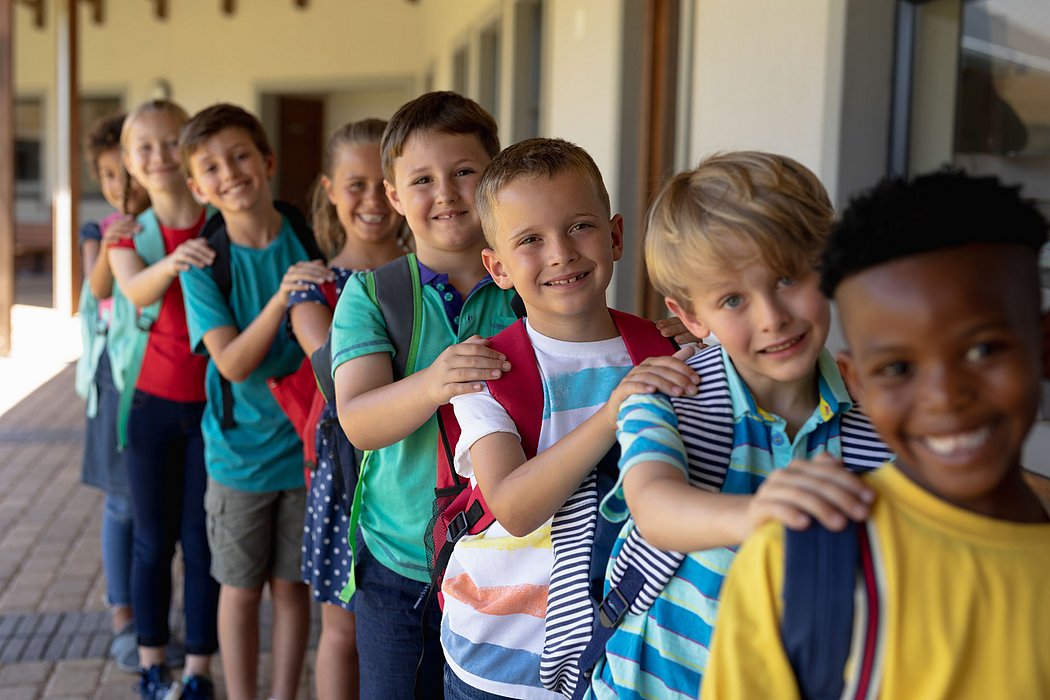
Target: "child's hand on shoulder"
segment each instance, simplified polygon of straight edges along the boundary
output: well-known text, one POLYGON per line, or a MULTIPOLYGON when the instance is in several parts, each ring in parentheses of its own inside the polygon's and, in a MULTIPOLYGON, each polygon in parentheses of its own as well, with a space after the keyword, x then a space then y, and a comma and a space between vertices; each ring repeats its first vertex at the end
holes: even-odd
POLYGON ((640 394, 662 393, 674 397, 696 394, 700 378, 698 374, 683 361, 694 355, 694 347, 686 346, 669 356, 650 357, 630 370, 615 389, 603 408, 605 420, 615 432, 620 405, 631 395, 640 394))
POLYGON ((123 240, 130 239, 142 230, 141 225, 137 222, 136 218, 128 215, 124 215, 110 223, 102 235, 102 244, 108 247, 116 244, 123 240))
POLYGON ((776 520, 795 530, 804 530, 814 519, 830 530, 839 531, 846 527, 848 520, 861 521, 868 517, 875 494, 857 475, 845 469, 841 461, 827 454, 821 454, 810 460, 794 460, 785 469, 773 471, 765 480, 751 499, 747 511, 747 529, 741 540, 767 521, 776 520))
POLYGON ((683 321, 676 315, 656 321, 656 326, 664 338, 672 338, 678 345, 683 346, 687 344, 695 344, 701 348, 706 347, 702 340, 694 335, 685 325, 683 321))
POLYGON ((488 346, 488 340, 475 335, 465 341, 446 348, 424 372, 426 373, 425 384, 428 398, 437 406, 448 403, 451 398, 459 395, 481 391, 482 387, 481 382, 500 378, 503 371, 509 371, 511 367, 505 356, 488 346))
POLYGON ((335 279, 334 274, 321 259, 296 262, 290 266, 286 272, 275 296, 285 305, 291 292, 307 289, 310 284, 320 285, 335 279))
POLYGON ((169 255, 165 259, 170 275, 175 278, 179 273, 194 267, 202 268, 211 265, 215 256, 215 252, 203 238, 192 238, 182 243, 169 255))

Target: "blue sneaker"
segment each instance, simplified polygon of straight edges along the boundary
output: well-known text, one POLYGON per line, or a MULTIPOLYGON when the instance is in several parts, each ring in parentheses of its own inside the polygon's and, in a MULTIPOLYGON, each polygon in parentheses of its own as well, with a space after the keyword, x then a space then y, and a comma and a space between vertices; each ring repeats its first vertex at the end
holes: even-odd
POLYGON ((189 676, 184 676, 182 682, 182 700, 214 700, 214 687, 212 682, 208 677, 199 675, 193 675, 189 676))
POLYGON ((171 680, 167 668, 161 665, 155 665, 139 670, 140 680, 136 687, 137 692, 142 700, 180 700, 182 687, 180 683, 171 680))

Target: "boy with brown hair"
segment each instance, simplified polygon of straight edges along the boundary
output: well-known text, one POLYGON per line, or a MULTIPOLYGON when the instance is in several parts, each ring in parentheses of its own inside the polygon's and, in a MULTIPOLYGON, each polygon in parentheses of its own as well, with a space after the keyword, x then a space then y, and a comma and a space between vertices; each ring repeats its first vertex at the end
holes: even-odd
POLYGON ((309 595, 300 573, 301 537, 305 500, 301 442, 271 393, 266 378, 291 374, 303 360, 297 343, 282 331, 289 293, 330 279, 331 273, 320 260, 308 259, 312 235, 294 212, 275 208, 269 184, 276 163, 259 119, 239 107, 219 103, 199 112, 182 129, 179 148, 193 194, 218 209, 201 236, 226 236, 227 255, 213 266, 182 271, 191 344, 195 351, 209 356, 206 380, 208 403, 202 424, 209 480, 205 499, 213 574, 220 583, 219 634, 226 687, 230 698, 256 698, 258 689, 259 609, 264 584, 269 583, 274 609, 272 698, 292 698, 296 695, 309 625, 309 595), (217 274, 229 282, 228 289, 218 282, 217 274))
POLYGON ((996 180, 946 171, 913 180, 889 179, 850 203, 823 256, 822 290, 839 304, 849 349, 840 356, 846 376, 880 435, 897 454, 897 462, 863 478, 877 496, 868 521, 835 536, 815 530, 811 536, 825 538, 824 559, 841 565, 803 569, 792 565, 805 541, 776 524, 766 525, 745 544, 730 571, 703 698, 815 698, 814 686, 826 691, 818 697, 1037 698, 1050 696, 1050 658, 1041 640, 1050 622, 1050 605, 1042 583, 1050 553, 1050 505, 1027 486, 1021 462, 1022 447, 1037 415, 1045 350, 1041 327, 1038 251, 1047 239, 1047 223, 1034 207, 996 180), (788 592, 837 575, 841 583, 819 602, 826 625, 805 623, 811 611, 808 598, 788 592), (852 610, 828 604, 837 597, 861 603, 852 610), (850 558, 831 556, 849 545, 859 553, 850 558), (792 617, 802 620, 803 635, 789 623, 792 617))
POLYGON ((411 698, 418 665, 423 697, 442 696, 444 661, 439 641, 440 616, 435 605, 423 620, 430 579, 424 543, 436 481, 437 409, 455 395, 480 390, 482 381, 497 377, 510 366, 480 340, 502 330, 514 320, 510 293, 493 284, 482 262, 484 239, 475 206, 475 185, 499 148, 496 123, 476 102, 449 91, 424 94, 401 107, 389 121, 381 146, 386 189, 391 204, 406 220, 414 236, 416 252, 389 264, 408 268, 412 285, 403 292, 418 296, 416 348, 400 350, 415 359, 405 365, 404 377, 395 376, 394 362, 406 360, 395 349, 395 339, 368 286, 384 269, 349 279, 335 309, 332 331, 332 363, 340 422, 352 443, 366 451, 351 519, 350 542, 356 567, 343 594, 355 596, 362 697, 411 698), (359 518, 361 547, 353 523, 359 518))

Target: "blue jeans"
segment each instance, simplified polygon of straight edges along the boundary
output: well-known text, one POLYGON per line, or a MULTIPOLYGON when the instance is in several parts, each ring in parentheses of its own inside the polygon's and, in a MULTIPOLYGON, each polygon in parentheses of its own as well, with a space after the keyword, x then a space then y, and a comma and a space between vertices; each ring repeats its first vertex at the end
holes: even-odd
POLYGON ((504 696, 500 696, 481 690, 469 685, 460 679, 450 668, 446 666, 444 677, 445 700, 509 700, 504 696))
POLYGON ((423 614, 429 586, 401 576, 381 565, 365 547, 358 547, 357 588, 354 599, 360 672, 360 693, 362 698, 377 700, 414 699, 417 666, 420 670, 420 697, 430 700, 442 700, 444 687, 443 674, 445 663, 440 641, 440 611, 436 596, 430 601, 424 629, 423 614))
POLYGON ((128 444, 125 452, 134 518, 134 541, 132 567, 132 599, 139 645, 158 648, 168 643, 171 594, 171 564, 177 540, 181 542, 184 565, 184 600, 186 627, 185 649, 188 654, 209 655, 217 650, 217 608, 219 585, 210 575, 211 557, 207 539, 204 497, 207 480, 200 424, 205 404, 176 402, 135 391, 128 425, 128 444))
POLYGON ((131 606, 132 600, 130 576, 131 576, 133 537, 133 516, 131 506, 127 498, 112 493, 107 495, 104 506, 101 530, 101 549, 103 569, 106 581, 106 592, 107 604, 112 607, 131 606))

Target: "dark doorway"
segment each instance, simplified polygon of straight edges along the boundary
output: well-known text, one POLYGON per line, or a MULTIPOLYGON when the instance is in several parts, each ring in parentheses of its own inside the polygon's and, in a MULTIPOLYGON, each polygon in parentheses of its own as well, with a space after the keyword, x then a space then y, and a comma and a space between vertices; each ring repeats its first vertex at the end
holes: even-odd
POLYGON ((324 134, 324 101, 318 98, 278 96, 278 131, 276 149, 278 156, 275 190, 278 197, 293 204, 309 216, 310 189, 321 170, 322 153, 324 134))

